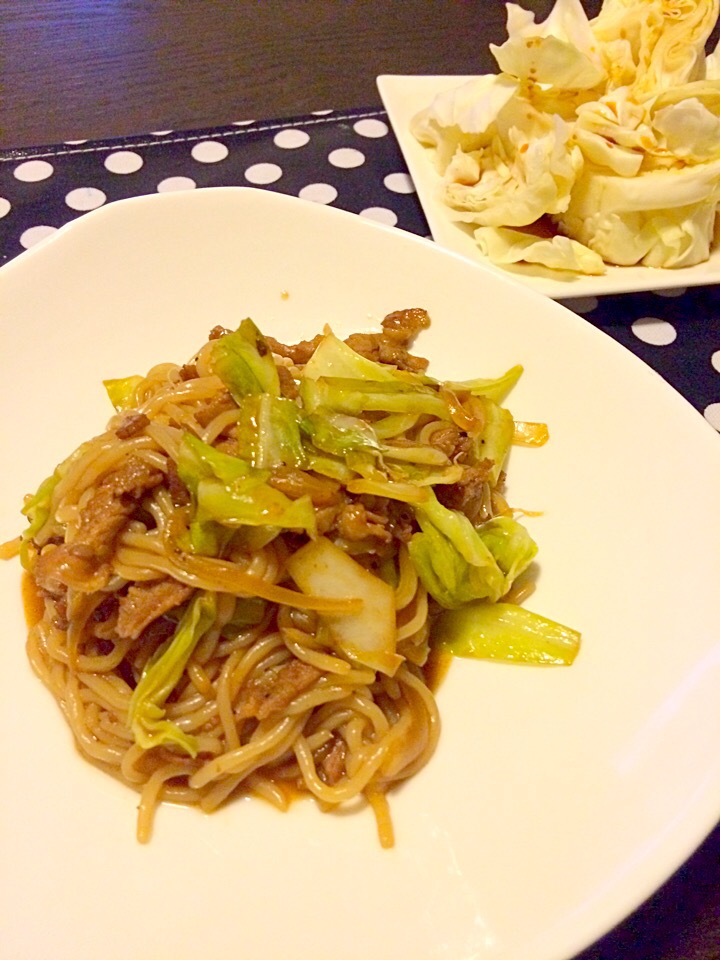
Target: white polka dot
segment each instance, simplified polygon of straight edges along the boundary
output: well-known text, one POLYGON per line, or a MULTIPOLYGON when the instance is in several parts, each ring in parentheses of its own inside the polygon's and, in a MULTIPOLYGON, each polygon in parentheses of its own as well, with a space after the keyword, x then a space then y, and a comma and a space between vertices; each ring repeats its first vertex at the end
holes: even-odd
POLYGON ((239 121, 234 121, 233 120, 232 125, 241 126, 246 126, 251 124, 255 122, 254 120, 241 120, 239 121))
POLYGON ((156 136, 165 136, 173 132, 170 128, 166 130, 159 130, 153 131, 152 130, 151 135, 156 136))
POLYGON ((659 296, 667 298, 673 298, 683 296, 687 291, 687 287, 677 287, 673 288, 660 289, 655 291, 654 292, 659 296))
POLYGON ((707 406, 704 411, 704 415, 706 419, 716 430, 720 431, 720 402, 716 402, 707 406))
POLYGON ((191 155, 196 161, 204 163, 216 163, 225 159, 229 153, 228 147, 224 144, 218 141, 209 140, 207 141, 202 141, 194 145, 191 151, 191 155))
POLYGON ((271 163, 257 163, 246 169, 244 175, 249 182, 260 185, 264 185, 272 183, 278 180, 282 175, 282 170, 278 165, 271 163))
POLYGON ((76 140, 68 140, 64 141, 65 144, 70 145, 78 145, 83 144, 87 142, 87 139, 78 139, 76 140))
POLYGON ((288 129, 279 132, 275 135, 274 140, 275 145, 284 149, 295 149, 306 145, 310 139, 309 135, 304 130, 294 129, 288 129))
POLYGON ((415 192, 415 187, 409 174, 400 172, 387 174, 383 181, 386 188, 396 193, 409 194, 415 192))
POLYGON ((25 182, 37 182, 46 179, 52 175, 54 171, 52 164, 43 160, 30 160, 21 163, 15 168, 13 172, 16 179, 25 182))
POLYGON ((636 337, 647 344, 659 346, 668 345, 675 341, 677 336, 677 332, 673 326, 669 322, 653 317, 643 317, 636 320, 632 323, 632 330, 636 337))
POLYGON ((337 197, 337 191, 332 185, 324 183, 313 183, 302 188, 299 192, 299 197, 303 199, 319 203, 328 204, 333 202, 337 197))
POLYGON ((365 155, 360 151, 353 148, 339 148, 332 151, 328 157, 329 162, 334 166, 339 168, 348 169, 361 166, 365 161, 365 155))
POLYGON ((318 110, 312 111, 312 114, 318 116, 325 116, 330 114, 334 111, 331 109, 321 109, 323 110, 318 110))
POLYGON ((82 187, 71 190, 65 197, 65 203, 72 209, 79 211, 89 211, 97 208, 104 204, 107 198, 104 192, 96 188, 90 187, 82 187))
POLYGON ((11 204, 5 197, 0 197, 0 219, 6 216, 9 212, 11 208, 11 204))
POLYGON ((391 226, 394 226, 397 222, 397 216, 392 210, 382 207, 370 207, 360 211, 360 216, 364 217, 371 220, 391 226))
POLYGON ((109 154, 104 161, 104 165, 109 172, 122 175, 131 174, 139 170, 143 165, 143 159, 140 155, 133 151, 121 150, 109 154))
POLYGON ((360 135, 369 138, 380 138, 387 135, 389 131, 388 126, 383 121, 371 118, 365 118, 357 121, 353 126, 354 131, 360 135))
POLYGON ((183 176, 175 176, 163 179, 157 186, 157 191, 161 193, 179 191, 196 188, 196 182, 191 178, 183 176))
POLYGON ((567 308, 577 313, 587 313, 591 312, 597 308, 599 302, 597 297, 593 296, 570 298, 561 301, 567 308))
POLYGON ((711 356, 711 363, 713 367, 716 371, 720 373, 720 350, 716 350, 711 356))
POLYGON ((45 225, 38 225, 27 229, 20 235, 20 244, 26 249, 30 248, 46 238, 56 232, 58 228, 53 226, 45 225))

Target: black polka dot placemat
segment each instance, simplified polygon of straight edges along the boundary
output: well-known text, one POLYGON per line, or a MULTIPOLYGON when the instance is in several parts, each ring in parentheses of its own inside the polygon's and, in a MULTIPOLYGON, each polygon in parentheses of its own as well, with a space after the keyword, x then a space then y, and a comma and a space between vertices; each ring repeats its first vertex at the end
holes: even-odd
MULTIPOLYGON (((120 140, 74 141, 52 146, 0 152, 0 264, 6 262, 71 220, 108 202, 149 193, 234 185, 260 187, 332 205, 423 236, 430 234, 410 177, 383 110, 356 110, 343 112, 324 111, 285 121, 239 121, 220 128, 181 132, 166 130, 120 140)), ((720 286, 565 300, 567 306, 610 335, 652 366, 720 431, 720 286)))

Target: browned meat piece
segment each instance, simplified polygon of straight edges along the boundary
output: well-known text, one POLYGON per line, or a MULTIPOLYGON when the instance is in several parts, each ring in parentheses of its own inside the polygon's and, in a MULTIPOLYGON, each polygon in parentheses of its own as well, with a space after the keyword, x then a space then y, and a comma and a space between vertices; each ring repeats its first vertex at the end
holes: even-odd
POLYGON ((265 338, 272 352, 277 355, 288 358, 296 365, 302 365, 308 362, 308 361, 323 338, 322 334, 317 334, 311 341, 302 341, 293 345, 286 345, 269 336, 265 338))
POLYGON ((33 574, 39 586, 55 596, 63 592, 63 586, 72 586, 78 589, 98 589, 106 583, 109 576, 109 566, 105 571, 100 569, 112 553, 117 537, 145 494, 163 481, 164 473, 132 454, 119 469, 107 475, 99 484, 82 510, 78 533, 72 544, 65 544, 46 550, 38 556, 33 574))
POLYGON ((387 501, 387 513, 388 529, 395 538, 405 543, 409 542, 413 534, 417 529, 414 513, 411 507, 404 503, 397 501, 387 501))
POLYGON ((281 392, 284 397, 294 400, 298 397, 299 393, 298 386, 287 367, 281 364, 277 364, 277 370, 279 378, 281 392))
POLYGON ((488 478, 493 465, 493 460, 485 459, 478 464, 465 467, 462 478, 455 484, 439 485, 435 488, 438 499, 448 508, 460 510, 474 523, 482 522, 490 517, 492 511, 488 478))
POLYGON ((389 313, 382 322, 383 331, 386 339, 402 346, 408 346, 421 330, 429 328, 431 322, 426 310, 419 308, 410 308, 389 313))
POLYGON ((208 400, 202 403, 195 414, 195 418, 200 425, 204 427, 220 414, 238 407, 228 390, 223 390, 208 400))
POLYGON ((179 475, 175 462, 169 459, 167 468, 166 479, 167 487, 174 504, 177 506, 183 506, 188 505, 191 501, 189 492, 179 475))
POLYGON ((356 501, 345 505, 341 510, 336 521, 336 527, 339 534, 343 539, 350 541, 357 541, 373 539, 386 543, 392 541, 392 534, 386 527, 387 517, 373 511, 368 510, 362 503, 356 501))
POLYGON ((180 380, 187 381, 198 377, 198 373, 196 365, 193 362, 188 364, 185 364, 180 368, 179 373, 180 380))
POLYGON ((141 433, 151 420, 144 413, 132 412, 125 416, 115 431, 117 437, 121 439, 128 439, 141 433))
POLYGON ((428 441, 431 445, 444 453, 448 458, 452 457, 455 452, 460 439, 461 433, 459 428, 453 423, 444 423, 433 431, 428 441))
POLYGON ((346 744, 342 738, 337 737, 330 741, 316 759, 321 777, 326 784, 333 786, 339 782, 345 772, 346 744))
POLYGON ((121 468, 104 478, 82 511, 80 527, 73 546, 81 544, 89 548, 94 556, 100 558, 107 556, 111 553, 117 536, 134 510, 139 500, 150 490, 162 483, 164 474, 138 457, 131 454, 121 468))
POLYGON ((403 346, 387 340, 383 334, 371 334, 357 333, 346 338, 345 342, 354 350, 363 356, 376 362, 391 364, 403 370, 414 372, 424 372, 428 365, 428 360, 410 354, 403 346))
MULTIPOLYGON (((64 596, 68 585, 83 590, 83 585, 96 575, 98 565, 96 559, 88 548, 82 544, 62 545, 50 548, 46 548, 38 556, 33 569, 33 576, 39 588, 46 593, 55 598, 64 596)), ((93 583, 91 589, 96 589, 104 584, 93 583)))
POLYGON ((333 529, 339 513, 342 508, 340 503, 325 507, 317 508, 315 512, 316 525, 318 534, 322 536, 327 534, 333 529))
POLYGON ((110 619, 117 611, 118 603, 117 597, 113 594, 108 594, 96 607, 92 615, 92 620, 97 623, 103 623, 110 619))
POLYGON ((218 339, 231 332, 230 330, 220 325, 215 325, 211 330, 208 336, 208 340, 210 341, 218 339))
POLYGON ((339 503, 341 499, 341 485, 332 479, 311 474, 297 468, 282 466, 277 468, 268 483, 292 499, 297 499, 304 495, 309 495, 314 505, 318 507, 323 507, 339 503))
POLYGON ((241 717, 253 717, 262 720, 285 709, 297 696, 312 686, 321 674, 318 669, 293 657, 292 660, 275 669, 267 671, 262 677, 250 681, 243 695, 240 713, 241 717))
POLYGON ((167 612, 179 606, 187 600, 193 592, 193 588, 169 578, 162 580, 136 583, 129 588, 127 594, 119 599, 119 608, 116 629, 119 637, 137 639, 149 624, 167 612))

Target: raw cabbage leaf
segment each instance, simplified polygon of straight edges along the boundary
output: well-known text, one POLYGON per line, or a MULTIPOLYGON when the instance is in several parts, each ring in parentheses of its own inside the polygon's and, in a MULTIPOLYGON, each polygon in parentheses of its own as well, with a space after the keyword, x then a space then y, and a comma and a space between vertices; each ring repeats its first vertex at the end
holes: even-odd
POLYGON ((563 232, 585 244, 606 260, 623 265, 642 264, 646 266, 672 268, 694 265, 708 258, 713 236, 716 205, 720 196, 720 159, 707 163, 671 171, 652 171, 632 179, 608 175, 586 168, 578 182, 568 209, 556 218, 563 232))
POLYGON ((501 71, 522 79, 569 89, 585 89, 595 87, 605 79, 605 73, 588 20, 580 0, 558 0, 547 18, 542 24, 535 24, 534 14, 514 4, 507 4, 507 26, 508 40, 500 46, 490 44, 490 49, 501 71))
POLYGON ((421 143, 435 148, 435 160, 438 171, 443 175, 458 149, 464 153, 487 146, 494 135, 494 125, 503 108, 513 100, 520 87, 519 81, 508 76, 488 74, 474 78, 448 91, 438 94, 427 108, 418 113, 411 121, 411 132, 421 143))
POLYGON ((501 265, 523 262, 540 264, 552 269, 571 271, 584 274, 601 275, 606 272, 606 265, 598 254, 577 241, 561 235, 545 238, 510 228, 494 227, 478 227, 474 234, 480 249, 492 262, 501 265))
POLYGON ((690 97, 679 102, 670 104, 655 110, 653 117, 653 127, 661 135, 663 144, 669 152, 691 163, 697 163, 720 158, 720 116, 710 110, 696 97, 690 97))
POLYGON ((600 13, 591 23, 593 34, 603 46, 623 41, 628 45, 635 72, 630 84, 633 97, 638 100, 701 78, 705 72, 705 44, 718 17, 719 0, 608 0, 604 0, 600 13))
POLYGON ((510 125, 503 140, 499 135, 483 154, 478 182, 445 182, 444 199, 452 209, 451 218, 486 226, 524 226, 534 222, 546 213, 558 213, 565 210, 570 201, 571 190, 584 162, 578 147, 570 142, 571 128, 560 116, 537 116, 533 125, 539 129, 533 135, 526 129, 531 121, 519 118, 520 125, 510 125))

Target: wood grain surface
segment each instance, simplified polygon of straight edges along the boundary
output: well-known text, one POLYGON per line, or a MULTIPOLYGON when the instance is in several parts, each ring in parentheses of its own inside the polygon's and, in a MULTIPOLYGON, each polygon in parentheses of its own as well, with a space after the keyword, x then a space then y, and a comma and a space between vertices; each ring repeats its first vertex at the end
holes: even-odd
MULTIPOLYGON (((317 110, 380 106, 374 78, 383 73, 431 74, 488 72, 495 68, 487 44, 504 40, 505 9, 500 0, 259 0, 0 0, 0 148, 42 145, 73 139, 116 137, 163 129, 204 128, 237 120, 291 117, 317 110)), ((720 960, 720 827, 664 886, 620 926, 582 954, 582 960, 720 960)), ((523 5, 544 17, 551 2, 525 0, 523 5)), ((600 3, 585 1, 587 12, 596 13, 600 3)))

